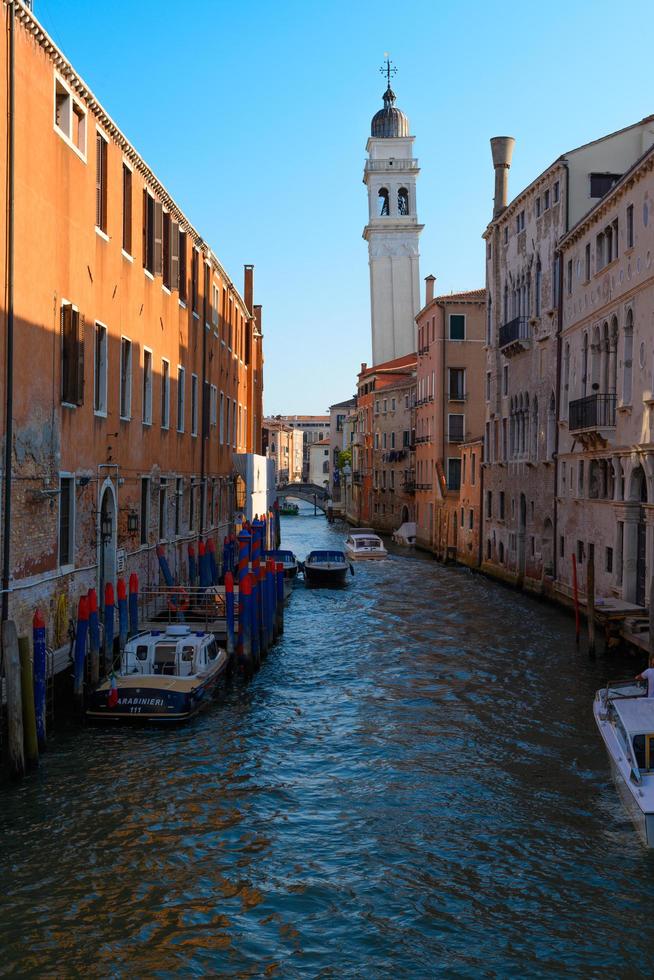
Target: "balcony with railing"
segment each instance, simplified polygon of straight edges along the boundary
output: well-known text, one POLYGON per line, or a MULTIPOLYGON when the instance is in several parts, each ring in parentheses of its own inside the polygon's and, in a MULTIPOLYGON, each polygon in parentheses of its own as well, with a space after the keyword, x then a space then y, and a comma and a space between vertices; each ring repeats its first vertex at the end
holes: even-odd
POLYGON ((363 476, 362 471, 354 470, 352 474, 352 479, 353 483, 359 485, 362 483, 363 476))
POLYGON ((571 401, 569 405, 568 426, 570 432, 589 431, 596 431, 616 427, 616 393, 610 394, 595 393, 589 396, 571 401))
POLYGON ((500 326, 499 337, 499 346, 505 356, 510 357, 523 351, 528 349, 531 345, 531 329, 528 316, 518 316, 500 326))

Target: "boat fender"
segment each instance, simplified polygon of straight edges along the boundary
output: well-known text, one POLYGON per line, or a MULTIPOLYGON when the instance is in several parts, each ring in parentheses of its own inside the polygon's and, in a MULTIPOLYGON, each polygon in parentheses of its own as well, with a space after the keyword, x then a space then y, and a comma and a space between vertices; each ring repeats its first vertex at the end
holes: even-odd
POLYGON ((168 609, 174 613, 187 611, 189 607, 189 599, 188 592, 181 586, 177 586, 173 588, 168 600, 168 609))

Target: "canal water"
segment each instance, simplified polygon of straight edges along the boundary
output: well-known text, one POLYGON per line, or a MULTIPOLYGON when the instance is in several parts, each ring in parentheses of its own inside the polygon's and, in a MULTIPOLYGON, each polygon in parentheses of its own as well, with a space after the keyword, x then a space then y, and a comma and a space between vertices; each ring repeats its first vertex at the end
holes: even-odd
MULTIPOLYGON (((180 731, 94 729, 57 736, 37 774, 0 795, 0 973, 4 975, 304 977, 650 976, 654 966, 654 857, 642 847, 618 800, 591 713, 593 692, 617 664, 577 651, 569 617, 470 573, 397 550, 387 562, 360 564, 344 592, 296 589, 286 613, 286 632, 250 685, 234 687, 202 717, 180 731)), ((301 517, 283 519, 284 544, 303 557, 312 546, 338 546, 346 533, 303 504, 301 517)))

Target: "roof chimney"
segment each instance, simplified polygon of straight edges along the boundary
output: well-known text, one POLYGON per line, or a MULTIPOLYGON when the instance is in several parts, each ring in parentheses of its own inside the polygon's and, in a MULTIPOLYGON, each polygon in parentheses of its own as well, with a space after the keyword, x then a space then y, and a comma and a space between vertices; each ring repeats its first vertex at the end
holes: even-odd
POLYGON ((434 291, 436 279, 433 275, 429 275, 425 278, 426 290, 425 305, 431 303, 434 297, 434 291))
POLYGON ((244 267, 244 298, 245 304, 250 314, 253 315, 253 280, 254 266, 250 264, 246 264, 244 267))
POLYGON ((514 137, 495 137, 490 140, 495 177, 495 188, 493 218, 497 217, 506 207, 508 202, 508 173, 511 163, 515 141, 514 137))

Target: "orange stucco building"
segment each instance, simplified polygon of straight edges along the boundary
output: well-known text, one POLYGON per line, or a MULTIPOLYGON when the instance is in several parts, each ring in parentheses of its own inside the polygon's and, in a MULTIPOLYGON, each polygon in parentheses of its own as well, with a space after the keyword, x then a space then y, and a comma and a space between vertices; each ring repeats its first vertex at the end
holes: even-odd
POLYGON ((263 367, 261 309, 253 303, 253 267, 246 266, 241 294, 212 250, 27 9, 15 3, 13 70, 10 61, 8 20, 12 7, 0 6, 4 55, 8 66, 1 79, 3 110, 0 116, 2 210, 9 224, 8 170, 13 157, 13 285, 9 233, 0 243, 5 280, 0 316, 3 367, 2 434, 7 432, 6 394, 10 284, 13 288, 13 383, 9 615, 25 630, 37 604, 51 613, 62 595, 70 607, 92 585, 100 590, 121 570, 138 572, 143 584, 158 582, 155 546, 164 542, 173 571, 183 581, 188 541, 212 535, 218 544, 231 525, 237 490, 232 454, 261 451, 263 367), (14 108, 12 141, 9 120, 12 76, 14 108))

